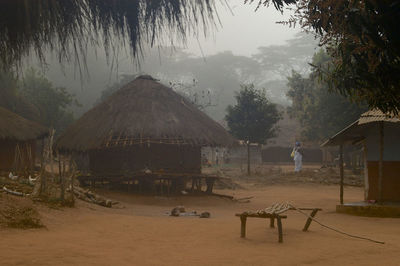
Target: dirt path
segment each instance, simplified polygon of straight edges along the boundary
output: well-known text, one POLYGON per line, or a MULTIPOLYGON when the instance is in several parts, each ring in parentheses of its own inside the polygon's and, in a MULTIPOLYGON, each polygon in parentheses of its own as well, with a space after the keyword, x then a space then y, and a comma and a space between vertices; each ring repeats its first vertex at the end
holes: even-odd
MULTIPOLYGON (((334 210, 338 195, 338 188, 334 186, 308 185, 290 185, 235 191, 235 196, 255 196, 251 203, 245 204, 234 203, 224 199, 209 197, 190 197, 168 198, 138 196, 109 192, 108 196, 124 201, 125 209, 111 210, 79 202, 77 209, 55 210, 42 209, 42 216, 48 229, 30 230, 0 230, 0 265, 386 265, 400 265, 400 219, 370 218, 336 214, 334 210), (315 206, 325 209, 317 216, 321 221, 349 232, 385 241, 386 245, 381 245, 349 238, 329 231, 316 224, 312 224, 308 233, 300 231, 306 219, 298 213, 288 212, 288 219, 283 221, 284 243, 278 243, 276 230, 268 228, 268 221, 261 219, 248 219, 247 239, 239 238, 239 219, 233 216, 235 212, 264 208, 276 202, 289 200, 297 206, 315 206), (209 220, 192 217, 170 217, 165 215, 166 211, 179 204, 185 205, 188 210, 210 211, 212 216, 209 220)), ((356 201, 362 199, 363 192, 361 188, 348 187, 345 192, 345 200, 356 201)))

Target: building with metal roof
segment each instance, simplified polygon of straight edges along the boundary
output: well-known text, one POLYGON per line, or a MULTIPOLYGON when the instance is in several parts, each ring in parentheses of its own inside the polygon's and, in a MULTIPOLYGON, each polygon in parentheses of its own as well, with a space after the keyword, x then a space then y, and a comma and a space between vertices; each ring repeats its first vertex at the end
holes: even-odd
POLYGON ((341 204, 343 204, 343 146, 347 145, 359 144, 363 145, 365 166, 365 201, 382 203, 385 202, 400 202, 400 116, 393 114, 385 114, 378 110, 372 110, 363 113, 359 119, 327 140, 322 146, 340 146, 341 184, 341 204))

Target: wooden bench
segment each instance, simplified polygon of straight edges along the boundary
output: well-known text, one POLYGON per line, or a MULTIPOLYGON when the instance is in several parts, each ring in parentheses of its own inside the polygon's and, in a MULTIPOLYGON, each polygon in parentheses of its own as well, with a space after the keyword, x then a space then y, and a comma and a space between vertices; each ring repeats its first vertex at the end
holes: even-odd
MULTIPOLYGON (((247 218, 261 218, 270 219, 270 228, 274 228, 275 226, 275 218, 277 221, 278 232, 279 238, 279 242, 282 244, 283 240, 282 219, 286 219, 288 217, 285 215, 283 215, 275 213, 260 213, 246 212, 242 212, 244 213, 239 213, 234 216, 236 216, 240 217, 241 225, 241 231, 240 235, 242 239, 246 237, 246 226, 247 218)), ((308 229, 312 221, 312 219, 317 213, 317 212, 323 210, 319 208, 295 208, 291 207, 286 210, 301 210, 312 211, 307 219, 302 231, 306 232, 308 229)))

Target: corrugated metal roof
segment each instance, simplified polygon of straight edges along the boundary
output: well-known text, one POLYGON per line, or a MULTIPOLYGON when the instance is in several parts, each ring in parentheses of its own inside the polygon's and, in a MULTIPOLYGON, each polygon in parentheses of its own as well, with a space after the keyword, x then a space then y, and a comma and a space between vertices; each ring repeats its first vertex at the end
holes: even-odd
POLYGON ((344 144, 349 143, 353 143, 362 140, 365 136, 365 129, 373 126, 371 123, 381 122, 400 123, 400 115, 394 115, 386 114, 381 111, 377 109, 373 109, 366 112, 361 115, 359 120, 355 121, 350 125, 337 133, 322 144, 321 146, 335 146, 344 144))
POLYGON ((362 140, 364 137, 360 129, 361 129, 362 126, 358 125, 358 120, 357 120, 342 130, 337 133, 322 144, 321 145, 322 147, 331 146, 335 146, 344 144, 349 143, 353 143, 362 140))
POLYGON ((400 115, 398 115, 386 114, 381 111, 377 109, 375 109, 366 112, 362 114, 358 122, 359 125, 368 123, 377 122, 384 122, 399 123, 400 121, 400 115))

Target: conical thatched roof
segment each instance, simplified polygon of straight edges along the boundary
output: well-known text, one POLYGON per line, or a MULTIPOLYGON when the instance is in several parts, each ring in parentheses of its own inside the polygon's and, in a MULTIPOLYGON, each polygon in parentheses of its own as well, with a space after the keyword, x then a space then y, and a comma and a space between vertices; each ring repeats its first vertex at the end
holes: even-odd
POLYGON ((217 145, 228 146, 235 142, 234 138, 220 125, 199 110, 191 103, 171 89, 159 83, 149 76, 141 76, 123 87, 106 100, 89 111, 85 114, 62 134, 56 143, 59 150, 84 151, 105 147, 120 145, 124 146, 142 143, 156 143, 206 145, 217 145))
POLYGON ((0 87, 0 107, 2 107, 31 121, 35 121, 36 122, 40 121, 40 113, 38 109, 32 104, 24 98, 16 95, 16 94, 6 88, 2 87, 0 87))
POLYGON ((30 121, 4 108, 0 107, 0 139, 9 139, 19 141, 24 141, 36 139, 44 137, 48 134, 48 130, 44 127, 40 125, 35 122, 30 121))

